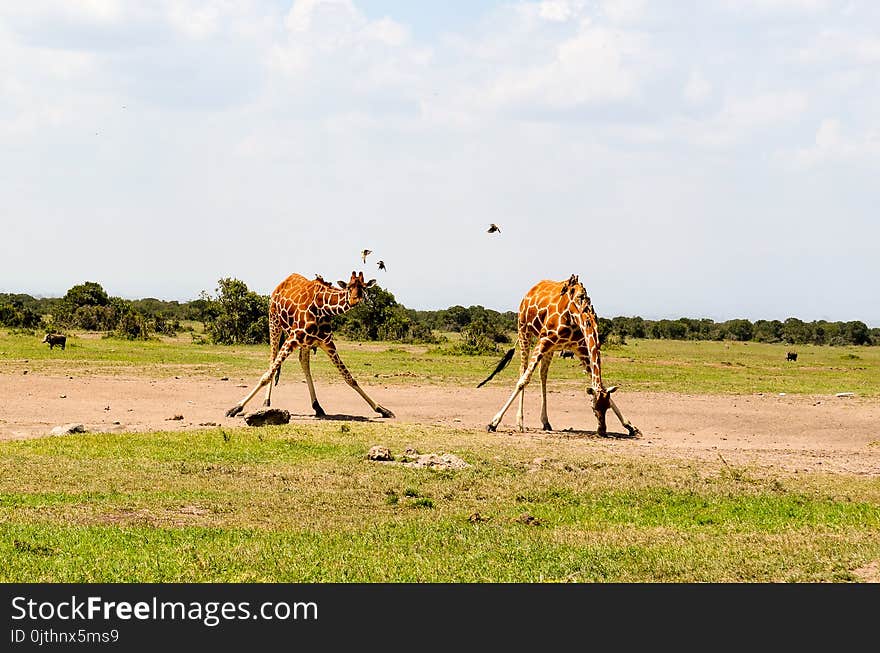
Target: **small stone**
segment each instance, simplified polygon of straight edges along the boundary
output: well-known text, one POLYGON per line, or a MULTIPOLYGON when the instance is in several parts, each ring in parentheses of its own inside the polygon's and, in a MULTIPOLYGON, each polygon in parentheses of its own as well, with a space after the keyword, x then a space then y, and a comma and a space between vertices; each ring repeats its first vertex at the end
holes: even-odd
POLYGON ((67 397, 67 395, 66 394, 62 394, 58 397, 61 398, 62 398, 62 399, 67 397))
POLYGON ((184 416, 181 414, 176 414, 173 416, 168 418, 167 417, 165 421, 172 421, 183 420, 184 416))
POLYGON ((527 513, 522 513, 517 519, 518 522, 531 526, 540 526, 542 522, 532 515, 527 513))
POLYGON ((368 460, 381 461, 390 461, 394 459, 389 448, 384 446, 376 445, 371 447, 367 455, 368 460))
POLYGON ((59 436, 77 433, 85 433, 86 431, 84 425, 79 423, 70 423, 63 425, 54 427, 49 433, 54 436, 59 436))
POLYGON ((23 375, 27 375, 28 374, 28 370, 24 370, 22 373, 23 375))

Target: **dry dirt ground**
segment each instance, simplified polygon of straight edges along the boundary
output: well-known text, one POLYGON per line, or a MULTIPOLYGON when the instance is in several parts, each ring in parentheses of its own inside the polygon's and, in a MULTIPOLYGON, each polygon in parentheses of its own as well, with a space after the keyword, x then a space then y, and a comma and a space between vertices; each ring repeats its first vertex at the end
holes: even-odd
MULTIPOLYGON (((641 438, 628 438, 613 413, 608 411, 608 437, 596 436, 596 421, 582 391, 571 388, 551 388, 547 404, 553 433, 540 431, 539 384, 530 385, 527 392, 524 435, 515 431, 515 403, 499 426, 497 438, 528 438, 545 441, 551 454, 554 439, 581 439, 587 447, 598 447, 632 455, 698 459, 733 465, 754 465, 792 472, 820 472, 880 476, 880 400, 860 397, 749 395, 692 395, 618 392, 614 398, 625 416, 643 431, 641 438)), ((244 425, 242 418, 225 418, 225 411, 242 397, 254 379, 160 379, 113 377, 58 377, 31 375, 0 375, 0 440, 46 436, 53 426, 81 422, 88 431, 121 432, 151 430, 179 430, 244 425)), ((365 389, 375 400, 396 413, 395 422, 483 430, 510 392, 509 386, 470 388, 365 384, 365 389)), ((341 383, 317 383, 318 399, 331 418, 383 422, 350 387, 341 383)), ((273 406, 290 410, 293 422, 313 421, 306 383, 284 379, 273 391, 273 406)), ((262 407, 262 392, 247 405, 245 413, 262 407)))

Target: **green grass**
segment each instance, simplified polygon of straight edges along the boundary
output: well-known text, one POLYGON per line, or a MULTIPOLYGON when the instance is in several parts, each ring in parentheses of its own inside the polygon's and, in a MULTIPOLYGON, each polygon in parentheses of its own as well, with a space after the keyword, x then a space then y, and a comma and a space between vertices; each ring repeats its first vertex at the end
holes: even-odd
POLYGON ((762 470, 680 461, 643 461, 635 450, 611 452, 590 440, 568 439, 547 443, 530 438, 407 425, 320 423, 255 429, 205 430, 191 433, 93 434, 0 443, 0 582, 381 582, 586 582, 848 582, 862 579, 859 570, 880 560, 880 479, 826 475, 770 475, 762 470), (407 447, 461 455, 472 467, 455 471, 415 469, 366 461, 366 452, 372 444, 384 444, 397 454, 407 447), (551 455, 538 467, 533 459, 551 455))
MULTIPOLYGON (((645 340, 631 340, 627 345, 603 350, 603 377, 607 385, 617 384, 629 390, 692 393, 749 393, 830 394, 844 391, 872 397, 880 396, 880 347, 789 346, 778 344, 645 340), (798 362, 787 362, 784 355, 789 348, 799 351, 798 362)), ((24 370, 55 375, 139 375, 162 378, 172 376, 231 377, 255 380, 267 368, 268 346, 225 346, 192 344, 188 336, 143 342, 135 342, 73 334, 66 351, 50 350, 38 337, 0 332, 0 373, 19 374, 24 370)), ((342 358, 358 380, 380 379, 386 384, 429 384, 474 386, 490 373, 502 356, 458 356, 439 352, 436 347, 387 343, 338 342, 342 358)), ((586 379, 579 365, 569 359, 556 359, 550 370, 551 384, 583 384, 586 379)), ((312 371, 317 379, 339 381, 341 377, 321 351, 313 358, 312 371)), ((512 387, 519 368, 519 356, 490 383, 512 387)), ((302 374, 297 361, 289 358, 282 373, 300 378, 302 374)))

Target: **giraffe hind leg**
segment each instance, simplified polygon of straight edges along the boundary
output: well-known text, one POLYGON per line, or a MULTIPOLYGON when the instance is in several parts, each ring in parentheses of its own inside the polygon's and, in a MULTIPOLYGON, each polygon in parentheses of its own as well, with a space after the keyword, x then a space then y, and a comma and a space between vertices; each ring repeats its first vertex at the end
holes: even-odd
POLYGON ((492 432, 496 431, 497 427, 506 412, 524 389, 529 382, 536 368, 546 354, 551 345, 547 342, 541 341, 533 348, 528 366, 526 370, 519 379, 513 393, 487 426, 487 431, 492 432))
POLYGON ((247 395, 234 406, 226 412, 226 417, 233 417, 239 414, 243 411, 244 407, 259 391, 264 386, 271 383, 273 377, 284 361, 298 344, 293 340, 288 340, 281 348, 275 359, 272 363, 268 371, 263 374, 258 383, 247 395))
POLYGON ((540 374, 542 397, 541 419, 543 431, 551 431, 553 430, 547 414, 547 384, 548 372, 552 359, 552 353, 544 357, 541 362, 540 374))
POLYGON ((310 369, 310 358, 311 350, 309 346, 300 347, 299 356, 300 362, 305 375, 309 390, 312 408, 315 412, 315 417, 325 417, 326 413, 320 405, 316 397, 316 393, 310 369))
MULTIPOLYGON (((518 338, 520 345, 520 378, 524 374, 528 366, 532 345, 532 340, 529 336, 528 330, 522 325, 519 325, 518 338)), ((519 396, 516 420, 517 420, 517 427, 520 432, 524 432, 524 393, 525 389, 524 387, 519 396)))
MULTIPOLYGON (((269 334, 269 338, 271 350, 270 353, 270 366, 274 363, 280 347, 284 342, 287 333, 282 329, 276 320, 272 320, 270 316, 269 334)), ((268 384, 263 405, 267 407, 271 406, 271 394, 274 385, 277 385, 280 375, 280 365, 274 376, 274 382, 268 384)))

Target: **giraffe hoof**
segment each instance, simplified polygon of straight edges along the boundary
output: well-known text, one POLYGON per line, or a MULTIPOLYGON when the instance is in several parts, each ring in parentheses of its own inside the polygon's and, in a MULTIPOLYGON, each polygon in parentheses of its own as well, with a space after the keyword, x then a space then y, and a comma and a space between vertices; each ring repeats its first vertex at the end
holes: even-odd
POLYGON ((320 418, 325 417, 326 413, 317 401, 313 403, 312 407, 315 411, 315 417, 320 418))
POLYGON ((226 414, 227 417, 234 417, 243 411, 243 406, 239 406, 237 405, 227 411, 226 414))
POLYGON ((551 425, 548 423, 547 423, 542 426, 542 427, 544 431, 551 431, 553 430, 551 425))
POLYGON ((395 414, 391 411, 381 406, 377 406, 375 410, 383 417, 388 418, 396 418, 395 414))
POLYGON ((496 426, 492 424, 488 424, 486 428, 487 432, 495 432, 497 427, 496 426))
POLYGON ((636 427, 632 426, 627 427, 627 428, 629 432, 629 436, 635 438, 640 437, 642 434, 640 430, 636 427))

